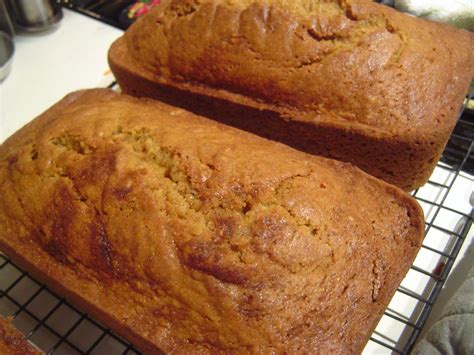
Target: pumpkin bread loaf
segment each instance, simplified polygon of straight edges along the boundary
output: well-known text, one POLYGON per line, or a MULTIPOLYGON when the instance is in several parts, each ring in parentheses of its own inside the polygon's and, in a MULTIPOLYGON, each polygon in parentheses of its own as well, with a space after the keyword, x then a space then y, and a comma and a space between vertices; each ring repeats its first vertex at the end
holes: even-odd
POLYGON ((440 157, 454 126, 467 89, 474 73, 474 34, 445 25, 415 18, 369 0, 168 0, 130 27, 127 32, 112 45, 109 54, 109 63, 123 91, 134 96, 148 96, 286 144, 303 151, 352 163, 369 173, 407 190, 415 189, 427 181, 440 157))
POLYGON ((145 352, 190 353, 269 353, 274 352, 337 353, 360 352, 363 348, 418 251, 424 231, 423 213, 415 200, 399 189, 373 177, 348 164, 310 155, 164 104, 98 89, 72 93, 0 145, 0 249, 59 293, 89 312, 145 352))

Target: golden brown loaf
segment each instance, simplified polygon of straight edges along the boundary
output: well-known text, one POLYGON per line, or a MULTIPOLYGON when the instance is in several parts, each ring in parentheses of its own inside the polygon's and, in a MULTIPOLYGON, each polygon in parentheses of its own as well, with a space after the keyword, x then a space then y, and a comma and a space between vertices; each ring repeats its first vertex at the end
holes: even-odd
POLYGON ((232 352, 344 353, 361 351, 395 290, 411 264, 420 246, 424 228, 422 212, 416 201, 402 191, 347 164, 305 154, 282 145, 157 102, 136 99, 104 90, 91 90, 71 94, 11 137, 0 148, 0 248, 49 284, 144 350, 187 353, 232 352))
POLYGON ((11 324, 10 320, 5 319, 0 316, 0 354, 5 355, 40 355, 45 354, 31 345, 17 329, 11 324))
POLYGON ((414 18, 368 0, 167 0, 147 16, 133 25, 110 49, 109 60, 112 70, 125 93, 137 96, 147 96, 190 109, 200 114, 287 144, 303 151, 353 163, 371 174, 409 191, 426 183, 455 125, 457 114, 474 71, 474 35, 445 25, 414 18))

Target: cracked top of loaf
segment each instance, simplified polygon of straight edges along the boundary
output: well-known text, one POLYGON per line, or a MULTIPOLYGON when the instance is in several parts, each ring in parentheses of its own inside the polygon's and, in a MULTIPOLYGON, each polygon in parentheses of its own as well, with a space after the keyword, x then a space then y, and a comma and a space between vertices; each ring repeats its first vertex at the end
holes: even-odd
POLYGON ((353 352, 361 350, 419 249, 423 233, 423 214, 416 201, 395 187, 378 180, 347 164, 307 155, 280 144, 202 118, 180 109, 148 100, 139 100, 105 90, 92 90, 73 93, 0 145, 0 248, 11 255, 15 255, 90 311, 143 349, 172 351, 290 351, 353 352))
POLYGON ((274 108, 293 119, 309 120, 362 128, 369 130, 419 138, 440 132, 451 132, 458 110, 474 72, 474 36, 470 33, 441 24, 418 19, 367 0, 168 0, 132 26, 118 42, 125 42, 127 53, 135 66, 149 77, 163 83, 189 86, 220 97, 227 96, 236 101, 263 108, 274 108))

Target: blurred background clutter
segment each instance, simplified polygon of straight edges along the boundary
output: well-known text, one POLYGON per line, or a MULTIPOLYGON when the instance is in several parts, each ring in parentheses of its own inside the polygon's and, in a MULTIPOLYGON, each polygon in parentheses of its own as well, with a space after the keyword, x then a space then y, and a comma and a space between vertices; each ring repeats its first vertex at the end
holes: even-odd
POLYGON ((152 8, 160 4, 160 0, 142 0, 138 1, 128 0, 60 0, 60 3, 64 6, 76 10, 92 17, 94 17, 121 29, 126 29, 138 18, 149 12, 152 8))
MULTIPOLYGON (((420 17, 436 21, 449 23, 457 27, 474 30, 474 7, 473 0, 378 0, 376 1, 388 6, 394 7, 399 10, 420 17)), ((125 29, 138 18, 144 15, 152 8, 160 3, 160 0, 142 0, 138 1, 128 0, 57 0, 63 5, 80 11, 93 17, 99 18, 105 22, 120 28, 125 29)))

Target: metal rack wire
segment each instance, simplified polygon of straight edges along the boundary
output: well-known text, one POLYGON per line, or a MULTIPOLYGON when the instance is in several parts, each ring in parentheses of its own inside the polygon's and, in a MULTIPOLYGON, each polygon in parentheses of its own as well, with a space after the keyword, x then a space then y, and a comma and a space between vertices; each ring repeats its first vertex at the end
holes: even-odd
MULTIPOLYGON (((425 241, 417 259, 396 293, 366 348, 367 352, 405 354, 410 353, 440 293, 449 273, 473 222, 473 212, 453 206, 449 203, 454 187, 458 185, 460 178, 472 182, 472 176, 464 174, 463 170, 473 158, 474 138, 470 130, 456 129, 450 140, 464 141, 462 148, 458 147, 454 155, 449 152, 449 145, 443 156, 448 158, 450 164, 439 162, 431 179, 425 186, 413 193, 425 211, 426 221, 425 241)), ((22 270, 4 255, 0 254, 0 315, 13 317, 15 326, 24 333, 26 338, 48 354, 140 354, 133 346, 47 288, 22 270)), ((474 123, 466 114, 460 116, 457 127, 464 124, 474 129, 474 123)))
MULTIPOLYGON (((473 116, 465 107, 472 97, 470 96, 465 100, 465 105, 460 113, 458 122, 440 161, 437 166, 434 173, 426 185, 412 193, 423 208, 425 213, 425 237, 422 248, 409 273, 395 294, 394 299, 404 296, 416 301, 408 315, 391 308, 393 300, 384 314, 381 324, 385 317, 391 318, 391 324, 398 322, 402 327, 397 340, 385 336, 376 329, 370 341, 390 351, 395 354, 409 354, 413 348, 444 285, 456 259, 473 223, 474 210, 471 205, 470 211, 451 207, 447 204, 447 200, 463 170, 471 171, 474 147, 474 132, 465 127, 474 128, 474 122, 469 118, 473 116), (425 278, 418 285, 418 291, 406 286, 410 272, 412 277, 425 278), (423 255, 432 254, 430 259, 436 261, 427 264, 423 267, 417 266, 417 261, 423 255), (451 214, 451 219, 457 222, 446 225, 439 225, 438 220, 448 220, 441 218, 441 214, 451 214), (432 246, 433 239, 443 240, 436 248, 432 246), (452 150, 453 140, 458 148, 452 150), (450 161, 449 165, 442 161, 450 161), (459 140, 464 143, 459 145, 459 140)), ((472 176, 466 175, 466 179, 472 183, 472 176)))

